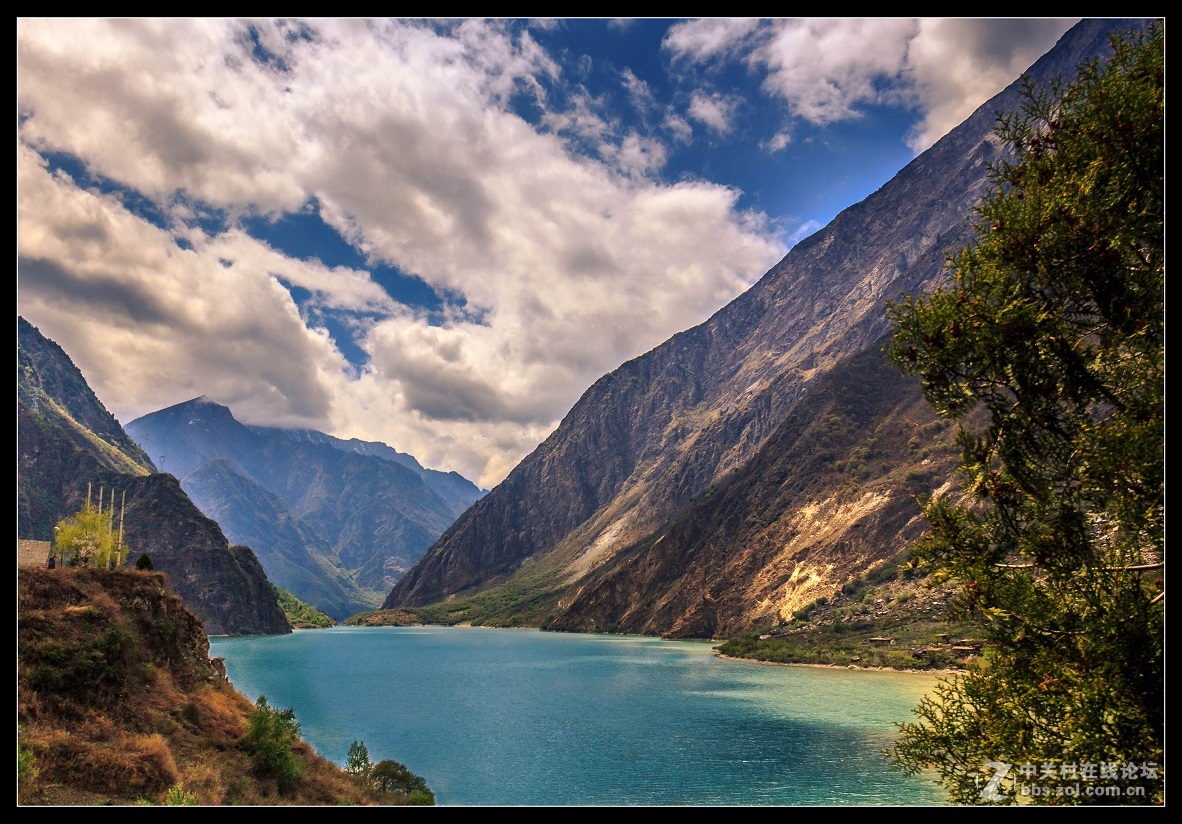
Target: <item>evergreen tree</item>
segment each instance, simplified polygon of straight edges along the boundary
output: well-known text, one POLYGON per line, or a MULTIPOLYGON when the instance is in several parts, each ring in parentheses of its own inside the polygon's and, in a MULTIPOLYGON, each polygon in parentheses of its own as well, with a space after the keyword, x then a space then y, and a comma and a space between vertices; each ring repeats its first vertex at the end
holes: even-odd
POLYGON ((300 741, 300 727, 293 708, 279 709, 269 706, 265 695, 260 695, 256 702, 256 708, 248 718, 248 730, 239 743, 251 756, 255 773, 259 778, 274 779, 281 792, 291 791, 299 780, 303 772, 303 767, 293 748, 300 741))
POLYGON ((364 785, 368 785, 370 780, 370 774, 373 768, 366 746, 362 741, 354 740, 350 746, 346 758, 345 771, 351 775, 364 785))
POLYGON ((1159 25, 1112 39, 1112 57, 1080 66, 1076 80, 1038 87, 1026 82, 1021 110, 999 118, 996 133, 1013 151, 992 169, 992 188, 979 206, 976 241, 950 260, 951 280, 931 295, 904 298, 889 308, 894 331, 888 354, 906 373, 920 376, 926 397, 938 412, 960 422, 962 496, 924 501, 930 532, 913 550, 917 560, 936 575, 960 583, 959 609, 985 619, 989 643, 982 667, 944 682, 917 707, 918 722, 904 725, 892 753, 904 772, 934 769, 957 803, 1030 801, 1065 803, 1146 803, 1162 799, 1164 543, 1164 46, 1159 25), (1119 787, 1120 796, 1087 794, 1101 787, 1119 787), (1082 778, 1079 795, 1057 793, 1082 778))

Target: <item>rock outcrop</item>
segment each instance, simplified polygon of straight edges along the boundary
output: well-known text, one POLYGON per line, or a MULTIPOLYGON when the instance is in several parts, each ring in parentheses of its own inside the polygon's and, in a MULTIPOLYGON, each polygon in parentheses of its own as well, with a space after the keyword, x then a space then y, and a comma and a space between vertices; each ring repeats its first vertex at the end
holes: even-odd
POLYGON ((18 628, 18 806, 95 806, 145 804, 250 805, 333 805, 406 804, 412 800, 404 794, 374 792, 362 786, 300 739, 290 747, 301 777, 293 786, 280 788, 274 778, 262 774, 243 739, 256 706, 229 683, 222 660, 210 658, 206 628, 169 587, 170 577, 155 571, 44 568, 19 570, 17 610, 18 628))

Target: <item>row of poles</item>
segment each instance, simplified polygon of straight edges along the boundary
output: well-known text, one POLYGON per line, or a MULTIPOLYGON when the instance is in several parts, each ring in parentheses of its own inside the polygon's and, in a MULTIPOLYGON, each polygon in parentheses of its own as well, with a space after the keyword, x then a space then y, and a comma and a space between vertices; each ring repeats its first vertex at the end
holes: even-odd
MULTIPOLYGON (((114 568, 118 569, 122 562, 122 547, 124 532, 124 517, 126 498, 126 490, 122 490, 116 550, 114 560, 114 568)), ((114 508, 115 490, 112 488, 108 505, 109 517, 109 530, 114 533, 115 506, 114 508)), ((105 486, 100 486, 98 501, 98 511, 101 517, 104 510, 105 486)), ((87 509, 91 509, 92 501, 92 482, 88 482, 86 505, 87 509)), ((107 558, 107 567, 111 570, 111 559, 107 558)))
MULTIPOLYGON (((119 525, 114 568, 119 569, 122 559, 122 547, 124 528, 124 516, 126 497, 126 489, 122 493, 119 517, 119 525)), ((114 532, 114 501, 115 491, 112 487, 109 505, 109 529, 114 532)), ((101 516, 103 509, 103 499, 104 487, 100 486, 99 503, 99 512, 101 516)), ((90 501, 92 482, 88 482, 88 506, 90 501)), ((108 559, 108 569, 111 563, 108 559)))

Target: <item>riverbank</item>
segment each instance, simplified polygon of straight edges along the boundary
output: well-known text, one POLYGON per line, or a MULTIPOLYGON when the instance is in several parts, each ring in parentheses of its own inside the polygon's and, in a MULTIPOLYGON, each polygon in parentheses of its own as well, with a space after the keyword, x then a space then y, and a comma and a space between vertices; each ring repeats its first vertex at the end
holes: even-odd
POLYGON ((781 664, 810 665, 857 669, 929 672, 954 672, 967 670, 982 660, 985 644, 981 627, 966 621, 951 622, 933 617, 900 616, 895 615, 859 620, 810 617, 811 621, 739 634, 716 648, 721 655, 732 659, 781 664))
POLYGON ((861 666, 853 664, 778 662, 729 656, 721 653, 716 650, 714 656, 723 660, 756 665, 786 667, 798 667, 843 670, 856 670, 872 672, 895 672, 913 674, 931 675, 945 677, 964 673, 963 669, 939 669, 899 668, 884 666, 861 666))

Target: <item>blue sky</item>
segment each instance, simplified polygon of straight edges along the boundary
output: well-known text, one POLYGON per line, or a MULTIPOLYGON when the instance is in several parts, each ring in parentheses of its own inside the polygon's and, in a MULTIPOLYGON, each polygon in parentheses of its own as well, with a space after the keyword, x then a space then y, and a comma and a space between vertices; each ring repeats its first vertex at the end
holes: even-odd
POLYGON ((244 422, 316 428, 340 436, 379 440, 491 487, 546 436, 595 378, 708 317, 752 284, 797 242, 876 189, 1046 52, 1074 20, 849 18, 567 19, 18 19, 18 311, 69 352, 101 399, 122 422, 202 394, 227 405, 244 422))

